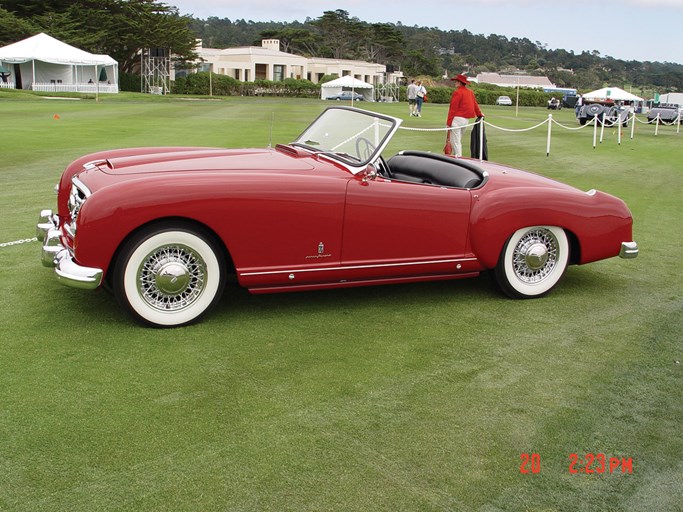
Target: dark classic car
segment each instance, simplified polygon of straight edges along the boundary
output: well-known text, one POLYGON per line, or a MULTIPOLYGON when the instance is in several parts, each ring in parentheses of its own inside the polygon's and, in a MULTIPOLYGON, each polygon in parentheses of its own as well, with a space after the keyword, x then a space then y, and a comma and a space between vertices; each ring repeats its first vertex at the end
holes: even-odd
POLYGON ((658 118, 660 123, 673 124, 677 123, 683 124, 683 107, 673 104, 661 104, 656 107, 654 107, 648 112, 647 117, 649 123, 654 123, 658 118))
POLYGON ((119 303, 139 322, 156 326, 177 326, 196 321, 218 302, 230 274, 252 294, 463 278, 492 269, 503 292, 514 298, 542 297, 558 283, 568 264, 583 264, 615 256, 634 258, 639 250, 632 238, 632 216, 622 200, 595 190, 584 192, 538 175, 494 163, 455 158, 419 151, 403 151, 386 159, 381 155, 402 120, 353 108, 335 107, 325 110, 294 142, 263 149, 229 149, 186 147, 139 148, 98 152, 79 158, 65 169, 58 186, 58 211, 42 210, 36 232, 43 242, 42 262, 53 269, 60 283, 90 290, 102 286, 112 290, 119 303))
POLYGON ((628 123, 629 112, 628 108, 617 105, 612 102, 594 102, 582 105, 578 113, 577 117, 580 124, 584 125, 595 118, 599 123, 609 127, 619 125, 626 127, 628 123))

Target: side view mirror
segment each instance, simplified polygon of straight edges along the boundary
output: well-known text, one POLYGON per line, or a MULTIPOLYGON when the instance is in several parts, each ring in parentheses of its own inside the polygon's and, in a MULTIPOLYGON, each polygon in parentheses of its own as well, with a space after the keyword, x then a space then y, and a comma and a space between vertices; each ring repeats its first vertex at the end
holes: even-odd
POLYGON ((364 183, 366 183, 372 180, 374 180, 377 176, 377 171, 375 167, 371 165, 368 165, 364 171, 361 171, 363 184, 364 183))

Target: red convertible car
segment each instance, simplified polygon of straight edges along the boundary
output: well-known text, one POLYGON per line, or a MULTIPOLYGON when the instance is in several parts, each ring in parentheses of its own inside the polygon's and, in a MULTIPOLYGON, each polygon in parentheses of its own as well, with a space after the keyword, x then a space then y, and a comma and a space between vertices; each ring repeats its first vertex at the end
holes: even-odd
POLYGON ((463 278, 492 269, 503 292, 516 299, 543 296, 557 284, 569 264, 583 264, 615 256, 634 258, 639 250, 632 238, 632 215, 623 200, 595 190, 584 192, 538 175, 493 163, 448 157, 421 151, 403 151, 386 159, 381 155, 402 120, 346 106, 326 109, 294 142, 263 149, 230 149, 183 147, 159 147, 105 151, 84 156, 67 166, 58 185, 58 211, 42 210, 36 232, 43 242, 42 262, 53 269, 60 283, 89 290, 102 286, 112 290, 119 303, 142 323, 157 326, 180 326, 197 320, 218 302, 231 274, 252 294, 463 278))

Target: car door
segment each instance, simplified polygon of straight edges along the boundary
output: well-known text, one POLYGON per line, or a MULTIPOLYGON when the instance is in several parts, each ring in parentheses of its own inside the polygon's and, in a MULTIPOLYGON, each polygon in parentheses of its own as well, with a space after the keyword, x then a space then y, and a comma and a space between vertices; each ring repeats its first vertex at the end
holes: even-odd
POLYGON ((467 258, 467 244, 471 203, 470 190, 398 181, 378 177, 373 180, 354 179, 349 181, 347 189, 343 231, 342 266, 350 268, 364 268, 366 277, 418 275, 457 272, 461 261, 475 258, 467 258))

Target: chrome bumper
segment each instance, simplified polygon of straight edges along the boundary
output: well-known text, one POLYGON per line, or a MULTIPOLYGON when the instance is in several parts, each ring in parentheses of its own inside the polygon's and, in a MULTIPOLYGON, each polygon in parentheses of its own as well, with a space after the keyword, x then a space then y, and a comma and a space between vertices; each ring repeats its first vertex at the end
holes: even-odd
POLYGON ((39 241, 43 242, 41 261, 44 266, 53 268, 57 279, 61 283, 68 286, 83 289, 94 289, 100 286, 103 276, 103 269, 82 266, 75 263, 70 252, 61 242, 61 233, 58 227, 58 217, 50 210, 41 210, 39 217, 39 221, 36 227, 36 235, 39 241))
POLYGON ((639 252, 638 245, 634 240, 630 242, 622 242, 621 251, 620 249, 619 257, 626 259, 632 259, 637 257, 639 252))

